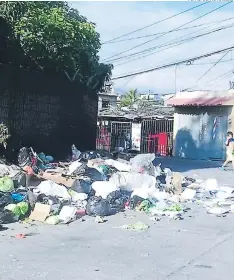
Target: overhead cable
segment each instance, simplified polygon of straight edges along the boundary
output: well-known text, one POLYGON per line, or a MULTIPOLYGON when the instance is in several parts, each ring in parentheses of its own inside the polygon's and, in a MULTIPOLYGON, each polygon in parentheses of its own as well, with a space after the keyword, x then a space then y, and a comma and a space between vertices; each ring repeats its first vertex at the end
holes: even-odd
POLYGON ((198 83, 209 71, 210 73, 211 69, 213 69, 224 57, 228 54, 230 50, 228 51, 216 62, 200 77, 197 81, 198 83))
POLYGON ((143 54, 146 52, 151 52, 150 54, 146 54, 142 56, 134 58, 130 60, 115 65, 115 67, 121 65, 126 64, 133 61, 144 58, 146 57, 154 54, 174 47, 191 41, 198 38, 217 32, 230 28, 234 27, 234 23, 227 26, 220 27, 198 35, 184 39, 185 40, 177 41, 177 40, 188 36, 189 35, 199 32, 197 31, 196 31, 172 40, 165 43, 164 44, 153 47, 140 52, 135 53, 130 55, 114 59, 112 62, 118 60, 125 58, 129 58, 133 56, 143 54), (155 51, 152 53, 153 50, 157 49, 161 49, 162 47, 163 49, 155 52, 155 51), (164 47, 168 47, 167 48, 163 48, 164 47))
POLYGON ((234 49, 234 46, 231 46, 231 47, 223 49, 213 52, 209 53, 199 56, 191 58, 190 58, 176 62, 164 65, 159 66, 149 69, 132 73, 127 74, 119 76, 112 78, 112 80, 115 80, 120 79, 137 75, 139 75, 155 71, 171 67, 176 65, 183 64, 185 63, 194 61, 214 55, 234 49))
POLYGON ((205 5, 209 3, 209 1, 203 3, 188 9, 176 14, 174 14, 174 15, 163 19, 155 22, 151 24, 147 25, 143 27, 128 33, 124 34, 120 36, 107 41, 102 44, 108 43, 113 41, 127 36, 135 33, 150 27, 152 26, 160 23, 173 18, 178 16, 182 14, 195 9, 201 6, 205 5))
POLYGON ((182 27, 193 22, 210 14, 218 10, 231 3, 233 2, 231 1, 232 2, 228 2, 220 6, 219 7, 212 10, 194 19, 181 25, 176 28, 170 30, 164 34, 163 34, 152 39, 135 46, 131 48, 114 55, 111 56, 103 60, 102 62, 105 62, 110 60, 110 58, 118 56, 122 54, 130 51, 136 48, 146 44, 164 36, 165 35, 166 35, 177 30, 182 27))
MULTIPOLYGON (((122 42, 130 41, 144 38, 151 37, 158 35, 160 35, 165 33, 167 32, 159 32, 157 33, 149 34, 136 37, 133 37, 116 41, 111 42, 107 43, 102 43, 102 45, 107 44, 121 43, 122 42)), ((219 23, 233 19, 234 19, 234 17, 230 17, 222 20, 209 22, 197 25, 181 28, 180 28, 174 32, 184 31, 182 30, 187 30, 203 26, 208 25, 212 25, 216 23, 219 23)))

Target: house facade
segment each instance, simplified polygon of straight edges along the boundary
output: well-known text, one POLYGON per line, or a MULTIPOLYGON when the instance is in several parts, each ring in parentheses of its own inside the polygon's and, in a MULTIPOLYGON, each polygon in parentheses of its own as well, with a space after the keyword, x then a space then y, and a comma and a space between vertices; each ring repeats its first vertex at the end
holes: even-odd
POLYGON ((108 109, 110 107, 116 107, 117 103, 117 101, 118 95, 113 91, 115 90, 108 90, 110 91, 103 92, 99 92, 98 95, 98 112, 103 109, 108 109))
POLYGON ((228 90, 226 91, 204 91, 184 92, 180 92, 167 101, 167 105, 175 107, 174 116, 173 141, 173 155, 181 158, 209 160, 223 160, 225 157, 225 139, 227 131, 234 131, 234 112, 233 108, 234 102, 234 90, 228 90))

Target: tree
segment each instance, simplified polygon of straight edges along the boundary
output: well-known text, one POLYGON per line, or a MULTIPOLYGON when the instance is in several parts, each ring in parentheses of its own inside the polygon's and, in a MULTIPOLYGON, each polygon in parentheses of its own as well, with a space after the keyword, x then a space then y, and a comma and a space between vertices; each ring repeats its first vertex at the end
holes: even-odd
POLYGON ((130 91, 123 96, 121 101, 120 103, 121 107, 128 106, 132 105, 139 100, 139 95, 137 91, 137 89, 131 89, 130 91))
POLYGON ((12 31, 12 38, 18 40, 23 50, 25 55, 35 63, 36 67, 42 70, 52 69, 56 71, 65 73, 70 81, 79 81, 96 91, 101 90, 105 82, 109 80, 111 76, 112 65, 106 64, 100 64, 98 53, 101 47, 100 38, 99 34, 96 32, 94 23, 88 21, 85 17, 81 16, 77 10, 70 8, 67 2, 57 1, 48 1, 44 2, 40 1, 6 2, 0 2, 0 13, 6 20, 10 26, 12 31))

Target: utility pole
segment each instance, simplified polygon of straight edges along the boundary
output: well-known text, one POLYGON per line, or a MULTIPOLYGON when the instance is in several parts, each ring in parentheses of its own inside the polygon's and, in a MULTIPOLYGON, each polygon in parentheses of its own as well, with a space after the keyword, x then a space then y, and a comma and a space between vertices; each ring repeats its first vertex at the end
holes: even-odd
POLYGON ((175 68, 175 94, 177 91, 177 67, 180 65, 176 65, 175 68))

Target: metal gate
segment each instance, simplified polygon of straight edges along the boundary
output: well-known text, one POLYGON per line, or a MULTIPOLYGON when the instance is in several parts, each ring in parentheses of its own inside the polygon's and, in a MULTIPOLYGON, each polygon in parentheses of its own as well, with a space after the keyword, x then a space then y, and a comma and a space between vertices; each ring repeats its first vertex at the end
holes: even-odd
POLYGON ((111 146, 113 150, 115 150, 119 148, 127 149, 131 148, 131 141, 132 127, 132 123, 130 122, 111 122, 111 146))
POLYGON ((172 154, 173 138, 173 120, 171 119, 152 119, 148 120, 143 120, 142 122, 141 135, 141 152, 144 153, 152 153, 159 154, 163 156, 167 156, 172 154))

